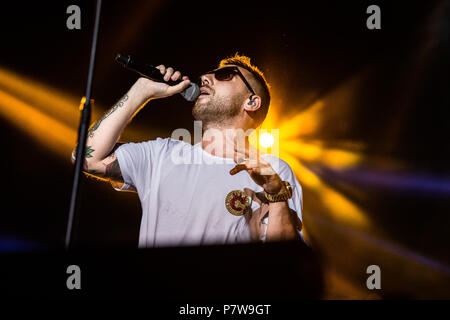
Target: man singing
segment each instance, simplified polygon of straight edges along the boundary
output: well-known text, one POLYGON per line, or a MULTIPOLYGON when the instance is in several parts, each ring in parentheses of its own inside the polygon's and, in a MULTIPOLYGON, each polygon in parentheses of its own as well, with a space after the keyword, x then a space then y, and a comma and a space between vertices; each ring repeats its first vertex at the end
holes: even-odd
MULTIPOLYGON (((196 101, 192 113, 194 118, 202 123, 203 134, 201 142, 194 145, 178 140, 168 138, 136 143, 116 144, 121 132, 130 120, 148 100, 168 97, 181 92, 190 84, 190 80, 179 72, 161 65, 157 67, 166 81, 182 79, 182 83, 172 86, 141 77, 120 100, 92 126, 88 133, 84 171, 109 181, 118 190, 132 190, 138 193, 143 208, 138 247, 172 246, 235 243, 239 242, 297 240, 303 238, 301 218, 302 202, 302 189, 288 164, 273 155, 252 152, 252 147, 242 141, 242 132, 257 128, 265 119, 270 102, 269 87, 262 73, 244 56, 236 55, 221 61, 218 69, 204 73, 201 77, 201 94, 196 101), (186 156, 193 161, 180 161, 180 156, 185 160, 186 156)), ((71 156, 74 162, 75 150, 71 156)))

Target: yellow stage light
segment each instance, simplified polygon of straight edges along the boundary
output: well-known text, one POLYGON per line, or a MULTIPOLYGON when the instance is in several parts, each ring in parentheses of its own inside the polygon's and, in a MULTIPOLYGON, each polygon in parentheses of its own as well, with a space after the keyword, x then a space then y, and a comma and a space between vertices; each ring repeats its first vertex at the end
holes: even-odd
MULTIPOLYGON (((38 142, 65 158, 70 159, 71 151, 75 147, 77 139, 77 131, 80 117, 79 104, 79 98, 60 91, 55 88, 33 80, 6 69, 0 67, 0 117, 4 118, 26 132, 38 142)), ((142 141, 151 138, 155 138, 159 135, 152 130, 132 125, 125 130, 122 137, 125 141, 142 141)), ((91 124, 99 119, 101 115, 107 109, 96 103, 93 107, 91 120, 91 124)))
POLYGON ((259 140, 260 145, 264 147, 264 148, 268 148, 272 146, 274 142, 274 137, 269 133, 265 132, 260 135, 259 140))

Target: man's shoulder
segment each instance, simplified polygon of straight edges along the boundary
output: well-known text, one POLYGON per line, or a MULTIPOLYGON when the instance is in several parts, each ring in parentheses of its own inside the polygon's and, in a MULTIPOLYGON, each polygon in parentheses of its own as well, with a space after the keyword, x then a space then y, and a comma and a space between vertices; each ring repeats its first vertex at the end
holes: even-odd
POLYGON ((170 157, 173 161, 173 159, 177 159, 180 157, 184 157, 192 154, 193 148, 194 146, 187 142, 181 140, 170 138, 158 138, 155 140, 153 140, 156 145, 152 150, 161 157, 165 158, 170 157))
POLYGON ((261 155, 272 167, 275 171, 279 173, 280 172, 291 171, 292 173, 292 170, 289 164, 285 161, 277 156, 270 154, 264 154, 262 155, 261 155))
POLYGON ((167 138, 161 139, 163 138, 157 138, 166 142, 167 144, 172 146, 181 145, 189 147, 192 147, 192 144, 185 142, 186 141, 171 138, 167 138))
POLYGON ((162 138, 158 137, 158 138, 150 140, 145 141, 142 143, 149 145, 162 148, 166 147, 168 148, 172 148, 176 146, 192 146, 192 145, 184 141, 176 139, 170 138, 162 138))
POLYGON ((163 152, 170 152, 170 153, 182 151, 185 152, 193 148, 193 145, 184 141, 176 139, 170 138, 156 138, 158 139, 154 140, 158 145, 162 153, 163 152))
POLYGON ((192 147, 192 145, 186 142, 180 140, 169 138, 162 138, 158 137, 158 138, 150 140, 139 142, 129 142, 121 144, 119 148, 117 148, 116 152, 121 153, 123 149, 131 153, 153 154, 155 155, 170 152, 174 149, 183 149, 188 147, 192 147))

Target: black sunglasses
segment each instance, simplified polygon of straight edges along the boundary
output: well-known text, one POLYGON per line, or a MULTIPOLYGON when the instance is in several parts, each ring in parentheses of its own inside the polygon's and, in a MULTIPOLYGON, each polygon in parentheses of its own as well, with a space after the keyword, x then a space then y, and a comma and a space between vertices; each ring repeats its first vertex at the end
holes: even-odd
POLYGON ((217 69, 204 73, 205 74, 214 74, 215 78, 220 81, 231 81, 236 73, 242 79, 244 83, 253 95, 256 95, 254 91, 237 66, 229 66, 221 68, 217 69))

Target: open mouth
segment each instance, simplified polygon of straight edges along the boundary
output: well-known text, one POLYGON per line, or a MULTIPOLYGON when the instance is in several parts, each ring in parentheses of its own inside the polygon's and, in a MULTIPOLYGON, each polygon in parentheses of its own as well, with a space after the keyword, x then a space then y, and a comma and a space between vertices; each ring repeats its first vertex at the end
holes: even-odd
POLYGON ((210 94, 206 88, 202 87, 201 89, 200 87, 200 96, 204 95, 208 95, 210 94))

